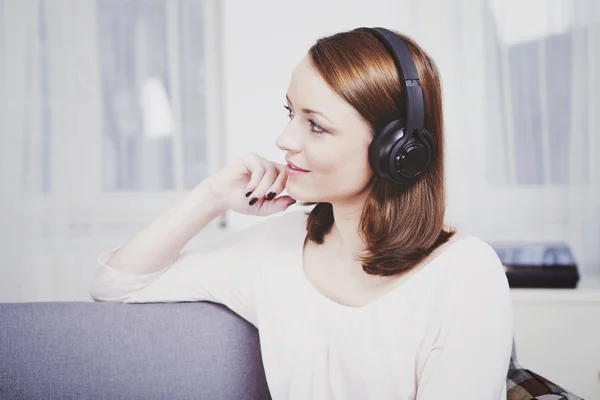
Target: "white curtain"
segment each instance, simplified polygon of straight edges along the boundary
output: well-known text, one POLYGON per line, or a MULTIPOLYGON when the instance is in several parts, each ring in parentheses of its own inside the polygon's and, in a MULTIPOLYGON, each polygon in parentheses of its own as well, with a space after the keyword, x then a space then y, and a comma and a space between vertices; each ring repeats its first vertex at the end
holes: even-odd
POLYGON ((133 234, 207 175, 215 163, 219 136, 206 134, 216 130, 216 120, 210 115, 218 115, 214 83, 218 69, 212 48, 214 21, 211 1, 183 0, 0 0, 0 64, 1 128, 0 157, 2 161, 1 258, 0 301, 89 300, 88 288, 97 255, 133 234))

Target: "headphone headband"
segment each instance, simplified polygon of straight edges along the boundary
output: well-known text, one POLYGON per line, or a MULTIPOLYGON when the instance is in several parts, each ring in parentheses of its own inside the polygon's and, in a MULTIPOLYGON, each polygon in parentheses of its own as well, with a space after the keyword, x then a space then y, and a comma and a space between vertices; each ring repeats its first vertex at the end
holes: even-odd
POLYGON ((387 122, 385 126, 377 131, 369 149, 369 163, 374 172, 379 176, 395 184, 406 185, 414 183, 424 175, 434 159, 435 141, 432 134, 424 128, 424 103, 422 89, 419 82, 419 76, 414 62, 406 44, 396 33, 384 28, 365 28, 383 44, 393 59, 405 99, 405 114, 400 113, 397 117, 387 122))
POLYGON ((368 28, 379 40, 386 48, 394 60, 401 84, 404 90, 406 99, 406 117, 407 133, 411 133, 415 129, 423 128, 424 124, 424 111, 422 91, 419 82, 419 76, 416 67, 408 49, 404 41, 391 31, 382 27, 368 28))

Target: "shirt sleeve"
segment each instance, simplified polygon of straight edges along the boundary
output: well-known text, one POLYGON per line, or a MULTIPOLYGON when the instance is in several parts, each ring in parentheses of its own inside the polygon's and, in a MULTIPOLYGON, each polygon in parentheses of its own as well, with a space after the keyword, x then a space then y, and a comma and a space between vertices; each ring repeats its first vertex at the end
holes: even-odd
POLYGON ((495 399, 506 399, 506 382, 512 348, 513 334, 512 304, 508 282, 503 266, 491 246, 476 238, 471 239, 472 246, 466 246, 457 265, 452 264, 459 272, 454 275, 449 298, 438 337, 428 355, 418 386, 417 400, 459 399, 466 400, 495 399))
POLYGON ((258 223, 246 229, 228 234, 220 243, 209 249, 183 252, 168 266, 161 270, 148 274, 134 274, 118 270, 108 265, 107 261, 121 246, 100 255, 95 273, 90 286, 90 295, 94 301, 133 303, 177 302, 211 301, 225 305, 237 314, 256 326, 257 322, 255 307, 255 282, 259 275, 261 259, 269 256, 269 250, 275 247, 276 235, 271 234, 281 217, 277 216, 258 223))

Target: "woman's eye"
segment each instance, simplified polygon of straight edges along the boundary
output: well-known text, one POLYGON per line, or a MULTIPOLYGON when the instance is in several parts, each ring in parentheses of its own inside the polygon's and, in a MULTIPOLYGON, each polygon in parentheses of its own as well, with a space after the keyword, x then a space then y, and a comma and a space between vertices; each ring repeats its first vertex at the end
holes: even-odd
MULTIPOLYGON (((311 132, 312 132, 316 134, 320 134, 325 133, 325 129, 320 126, 314 122, 315 121, 308 119, 310 120, 308 120, 311 126, 311 132)), ((289 111, 288 112, 288 118, 292 119, 294 115, 292 110, 291 109, 291 108, 284 104, 284 108, 289 111)))
POLYGON ((312 132, 319 134, 323 133, 326 131, 312 120, 309 120, 310 123, 312 128, 311 127, 312 132))

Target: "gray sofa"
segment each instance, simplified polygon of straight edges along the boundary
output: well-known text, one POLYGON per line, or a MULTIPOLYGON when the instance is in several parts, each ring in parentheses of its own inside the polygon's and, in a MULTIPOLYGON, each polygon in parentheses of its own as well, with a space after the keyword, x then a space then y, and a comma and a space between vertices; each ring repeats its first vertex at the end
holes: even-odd
MULTIPOLYGON (((40 302, 36 303, 0 303, 0 400, 39 399, 111 399, 143 400, 162 399, 217 399, 222 400, 270 399, 261 359, 258 332, 253 326, 222 305, 209 302, 152 303, 129 304, 105 302, 40 302)), ((513 347, 513 357, 507 378, 509 400, 526 400, 554 392, 553 400, 576 400, 580 398, 517 365, 513 347)))
POLYGON ((270 399, 262 365, 257 329, 222 305, 206 302, 129 304, 94 302, 43 302, 39 303, 0 303, 0 400, 35 399, 129 399, 182 399, 233 399, 237 400, 270 399))

